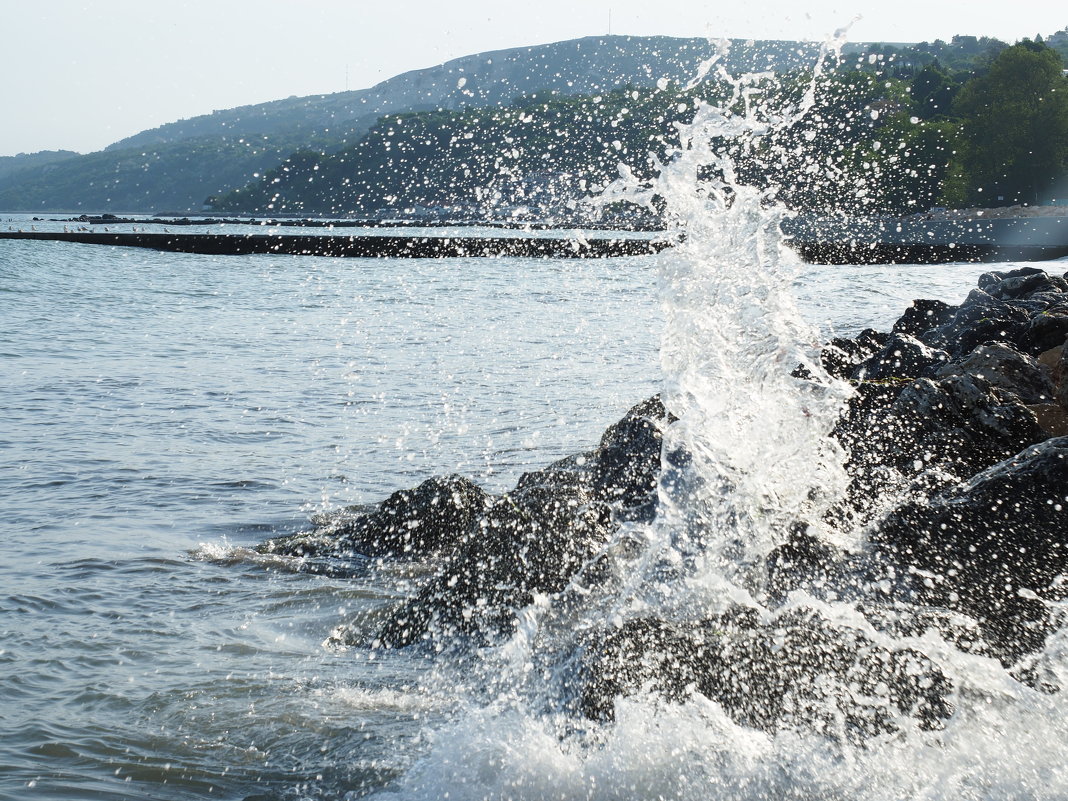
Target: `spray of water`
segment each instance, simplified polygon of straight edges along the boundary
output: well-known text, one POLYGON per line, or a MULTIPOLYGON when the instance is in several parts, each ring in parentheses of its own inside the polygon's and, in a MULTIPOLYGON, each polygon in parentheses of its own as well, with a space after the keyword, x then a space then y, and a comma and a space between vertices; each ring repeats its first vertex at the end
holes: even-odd
MULTIPOLYGON (((676 420, 666 427, 658 514, 654 523, 626 525, 602 556, 615 564, 612 577, 595 588, 574 586, 556 598, 540 598, 520 615, 518 631, 508 644, 484 654, 464 714, 434 736, 425 760, 401 779, 397 797, 466 799, 543 798, 935 799, 1054 798, 1068 794, 1068 721, 1061 698, 1020 684, 995 660, 961 652, 933 629, 875 626, 853 601, 794 592, 784 602, 770 603, 764 583, 767 556, 799 526, 842 548, 862 548, 861 535, 821 523, 847 486, 842 453, 829 434, 851 390, 819 367, 816 333, 801 319, 789 290, 800 265, 781 242, 774 188, 754 188, 739 181, 736 164, 760 150, 768 134, 796 124, 813 106, 819 73, 842 45, 841 35, 827 45, 809 88, 793 108, 768 109, 759 99, 768 75, 728 76, 720 65, 727 46, 701 68, 697 81, 713 73, 734 88, 726 103, 698 105, 693 123, 680 128, 681 147, 644 183, 626 169, 603 198, 666 207, 676 245, 661 257, 659 284, 667 322, 661 350, 664 405, 676 420), (580 714, 575 680, 595 635, 604 632, 644 632, 654 647, 625 652, 637 685, 615 698, 606 716, 580 714), (706 649, 722 648, 755 671, 717 703, 693 683, 666 693, 655 676, 668 662, 655 650, 683 640, 699 660, 706 649), (936 726, 908 714, 871 659, 908 673, 918 694, 941 687, 936 726), (752 678, 772 682, 768 672, 781 671, 777 713, 788 725, 768 725, 761 709, 770 694, 746 683, 752 678), (762 642, 730 640, 723 620, 742 609, 762 642)), ((1067 679, 1068 641, 1063 630, 1051 638, 1035 664, 1055 685, 1067 679)))

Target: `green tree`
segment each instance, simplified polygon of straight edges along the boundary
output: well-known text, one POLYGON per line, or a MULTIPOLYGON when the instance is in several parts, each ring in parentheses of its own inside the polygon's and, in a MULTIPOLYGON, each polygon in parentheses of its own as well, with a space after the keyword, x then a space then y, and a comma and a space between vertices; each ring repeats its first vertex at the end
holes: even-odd
POLYGON ((949 116, 953 99, 960 87, 941 66, 937 58, 919 71, 910 82, 910 91, 914 113, 920 119, 925 120, 949 116))
POLYGON ((1041 43, 1026 40, 1003 51, 993 62, 987 72, 966 82, 953 104, 954 113, 961 118, 965 142, 960 167, 969 201, 984 205, 1038 203, 1064 171, 1068 157, 1068 83, 1063 74, 1063 64, 1059 54, 1041 43))

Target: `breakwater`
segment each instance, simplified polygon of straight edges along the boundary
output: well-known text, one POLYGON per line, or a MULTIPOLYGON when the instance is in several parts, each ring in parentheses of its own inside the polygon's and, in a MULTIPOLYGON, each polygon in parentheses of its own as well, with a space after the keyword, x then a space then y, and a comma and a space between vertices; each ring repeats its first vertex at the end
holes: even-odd
POLYGON ((278 235, 175 234, 165 233, 9 231, 0 233, 0 239, 21 239, 146 248, 162 251, 219 255, 279 254, 338 257, 390 258, 507 257, 576 258, 597 258, 654 254, 667 247, 667 243, 647 240, 595 238, 587 239, 481 237, 389 236, 350 236, 278 235))
MULTIPOLYGON (((815 264, 934 264, 954 262, 1037 261, 1068 257, 1068 217, 1044 217, 935 219, 920 216, 904 218, 874 218, 856 219, 801 217, 785 220, 782 225, 785 241, 804 261, 815 264)), ((133 231, 16 231, 0 232, 0 239, 28 239, 143 248, 165 251, 216 255, 281 254, 339 257, 392 258, 511 257, 558 258, 604 258, 656 254, 672 244, 665 239, 548 237, 542 236, 516 237, 344 234, 323 235, 141 232, 133 231)))
POLYGON ((986 218, 977 215, 956 219, 936 218, 929 215, 915 215, 910 217, 841 218, 837 217, 798 217, 784 221, 782 228, 788 243, 806 262, 829 264, 927 263, 1049 260, 1068 256, 1068 217, 1018 217, 986 218))

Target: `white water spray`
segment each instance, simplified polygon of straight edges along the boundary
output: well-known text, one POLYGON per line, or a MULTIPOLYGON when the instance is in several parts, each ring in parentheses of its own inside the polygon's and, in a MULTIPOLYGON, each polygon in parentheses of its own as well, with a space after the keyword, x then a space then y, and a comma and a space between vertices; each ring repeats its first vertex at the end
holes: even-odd
MULTIPOLYGON (((626 169, 603 201, 666 202, 675 246, 660 257, 660 287, 667 323, 661 350, 664 407, 678 419, 664 431, 664 467, 655 522, 625 527, 608 552, 625 540, 642 544, 639 554, 619 558, 615 583, 543 599, 522 613, 515 638, 489 656, 481 676, 485 686, 454 725, 436 734, 425 761, 401 779, 397 797, 468 799, 540 798, 925 799, 1063 798, 1068 792, 1068 730, 1063 699, 1022 686, 993 659, 961 653, 933 630, 899 637, 875 628, 852 603, 794 594, 781 609, 769 608, 761 586, 763 561, 799 522, 838 547, 860 547, 859 532, 833 530, 819 522, 846 488, 843 454, 829 434, 851 390, 818 365, 818 334, 802 320, 790 291, 800 263, 782 244, 774 192, 741 184, 731 154, 756 152, 767 134, 795 124, 812 108, 823 59, 799 106, 777 111, 762 107, 757 97, 768 75, 727 76, 719 65, 721 55, 702 65, 698 80, 714 72, 734 88, 726 104, 699 104, 692 124, 681 127, 681 148, 661 165, 653 182, 644 184, 626 169), (941 730, 925 731, 910 719, 858 746, 825 731, 786 727, 771 732, 741 725, 717 703, 695 691, 682 701, 665 701, 651 686, 616 700, 611 723, 578 720, 561 702, 582 633, 650 616, 692 626, 733 606, 747 607, 772 627, 794 610, 815 610, 833 626, 859 633, 891 654, 911 650, 930 660, 953 682, 953 713, 941 730), (793 375, 799 364, 809 373, 804 380, 793 375)), ((871 706, 887 705, 885 695, 816 675, 831 697, 871 706)), ((1042 669, 1064 681, 1066 660, 1062 630, 1038 659, 1042 669)), ((829 59, 841 45, 840 36, 824 50, 829 59)))

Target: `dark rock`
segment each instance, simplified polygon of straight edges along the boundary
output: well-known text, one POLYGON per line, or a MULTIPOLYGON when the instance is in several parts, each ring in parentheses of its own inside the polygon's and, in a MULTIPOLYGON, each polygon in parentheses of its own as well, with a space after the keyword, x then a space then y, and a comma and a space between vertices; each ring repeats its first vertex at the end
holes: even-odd
MULTIPOLYGON (((961 306, 917 300, 887 336, 867 329, 854 339, 837 339, 820 354, 823 365, 832 375, 853 380, 857 388, 833 434, 848 452, 849 497, 819 521, 798 521, 766 561, 763 603, 780 604, 794 591, 909 607, 909 620, 945 614, 945 637, 956 630, 962 648, 1011 659, 1041 644, 1043 606, 1031 593, 1055 596, 1050 583, 1068 570, 1065 560, 1068 438, 1048 440, 1068 414, 1068 363, 1063 346, 1035 349, 1060 337, 1062 315, 1068 320, 1068 282, 1035 269, 987 274, 961 306), (848 554, 814 536, 824 526, 853 532, 860 525, 873 528, 873 549, 848 554), (910 501, 888 516, 883 505, 907 492, 910 501), (978 619, 979 634, 958 623, 961 615, 978 619)), ((605 432, 597 448, 523 475, 513 491, 495 498, 458 476, 433 479, 382 502, 317 521, 316 531, 265 543, 262 550, 317 557, 435 555, 434 571, 414 596, 382 614, 377 643, 397 648, 459 633, 476 642, 492 641, 514 630, 517 611, 543 594, 560 604, 617 585, 644 547, 636 528, 612 540, 626 521, 651 521, 657 512, 658 490, 688 473, 689 453, 662 453, 664 426, 672 421, 657 397, 638 405, 605 432)), ((876 646, 870 637, 793 607, 758 620, 749 610, 684 625, 655 619, 634 621, 586 641, 588 661, 575 701, 590 717, 610 717, 613 699, 649 683, 670 699, 697 692, 717 701, 740 723, 770 730, 786 725, 831 726, 830 709, 849 730, 866 734, 891 730, 897 713, 915 714, 932 725, 946 715, 945 679, 917 653, 876 646), (879 696, 876 704, 855 702, 862 695, 879 696)))
POLYGON ((784 544, 777 547, 769 555, 766 562, 767 578, 767 592, 772 599, 783 600, 789 592, 804 589, 817 596, 822 595, 824 589, 841 584, 843 571, 847 566, 847 555, 807 532, 807 526, 799 524, 784 544))
POLYGON ((851 377, 856 380, 887 380, 914 379, 947 362, 949 357, 945 351, 929 347, 908 334, 895 333, 888 338, 884 347, 870 358, 855 367, 851 377))
POLYGON ((1043 269, 1028 267, 1006 272, 989 272, 980 276, 977 283, 978 287, 994 298, 1004 300, 1027 299, 1038 293, 1052 292, 1057 293, 1068 293, 1068 283, 1064 278, 1048 275, 1043 269))
POLYGON ((592 500, 585 491, 566 492, 557 484, 520 488, 497 499, 416 597, 401 604, 388 618, 377 638, 381 646, 402 647, 436 636, 472 634, 490 638, 509 631, 517 611, 532 602, 534 593, 553 593, 562 590, 573 575, 592 558, 615 530, 608 505, 592 500))
POLYGON ((597 449, 592 456, 592 491, 598 499, 615 507, 617 516, 628 519, 651 519, 655 505, 656 489, 661 467, 662 427, 673 420, 665 410, 659 396, 654 397, 632 408, 624 418, 606 430, 597 449))
POLYGON ((812 609, 788 609, 764 623, 752 609, 738 607, 720 617, 684 624, 649 618, 633 620, 595 636, 586 647, 578 699, 579 708, 588 718, 612 719, 614 700, 649 686, 669 700, 682 700, 694 692, 716 701, 737 723, 771 732, 786 728, 815 729, 829 736, 856 741, 898 729, 896 721, 902 714, 915 718, 923 728, 937 729, 953 710, 948 700, 950 683, 925 655, 910 649, 891 650, 875 644, 860 630, 833 624, 812 609))
POLYGON ((855 339, 835 338, 821 351, 821 364, 827 372, 837 378, 846 379, 851 376, 855 367, 870 358, 885 346, 889 338, 886 334, 865 328, 855 339))
POLYGON ((944 324, 949 320, 957 308, 938 300, 922 299, 917 299, 893 325, 892 333, 917 336, 921 333, 944 324))
POLYGON ((953 360, 961 359, 977 346, 987 342, 998 342, 1015 343, 1027 331, 1033 313, 1020 302, 1010 302, 995 298, 979 289, 972 291, 947 322, 923 332, 919 337, 926 345, 948 351, 953 360))
POLYGON ((1068 574, 1068 437, 1050 439, 988 469, 969 482, 927 502, 909 504, 892 513, 873 535, 873 540, 891 560, 923 572, 916 586, 918 600, 960 611, 979 619, 988 637, 1011 660, 1039 646, 1044 634, 1045 605, 1037 596, 1060 599, 1064 588, 1053 586, 1058 577, 1068 574))
POLYGON ((355 553, 367 556, 392 556, 413 557, 454 547, 485 511, 491 499, 481 488, 462 476, 431 477, 413 489, 396 492, 376 506, 351 507, 337 514, 320 517, 313 531, 267 541, 259 548, 263 552, 300 556, 347 556, 355 553))
POLYGON ((517 610, 530 603, 534 593, 558 593, 616 532, 620 520, 652 517, 655 506, 663 426, 669 419, 658 396, 635 406, 622 420, 607 429, 597 450, 559 461, 545 470, 524 474, 513 491, 493 501, 476 524, 472 525, 416 597, 401 604, 383 627, 377 640, 388 647, 402 647, 436 635, 456 633, 478 634, 490 637, 510 629, 517 610))
MULTIPOLYGON (((876 630, 898 640, 908 637, 917 639, 934 631, 945 641, 962 653, 990 656, 995 654, 984 637, 980 624, 971 617, 942 607, 913 605, 899 601, 863 600, 857 603, 857 609, 876 630)), ((879 588, 883 594, 889 596, 893 594, 893 588, 884 584, 879 588)))
POLYGON ((1051 276, 1038 268, 1022 268, 1011 272, 990 272, 980 277, 978 285, 960 306, 955 307, 936 300, 917 300, 894 325, 893 332, 915 336, 930 346, 948 351, 953 359, 959 359, 983 342, 1001 342, 1013 344, 1031 355, 1063 343, 1068 327, 1062 318, 1068 315, 1068 282, 1058 276, 1051 276))
POLYGON ((1034 416, 1014 395, 995 388, 980 377, 963 375, 938 380, 920 379, 904 387, 888 406, 872 409, 867 416, 854 419, 851 428, 838 430, 838 436, 849 451, 854 474, 863 475, 878 466, 894 468, 908 476, 936 467, 960 480, 966 478, 1045 438, 1034 416))
POLYGON ((941 368, 936 375, 940 378, 974 376, 984 379, 993 387, 1010 391, 1027 404, 1049 403, 1053 398, 1053 386, 1048 375, 1034 358, 1021 353, 1005 343, 991 343, 979 346, 962 360, 941 368))
POLYGON ((1021 335, 1018 340, 1021 349, 1030 354, 1036 355, 1053 348, 1062 346, 1068 338, 1068 308, 1054 308, 1037 314, 1031 318, 1028 328, 1021 335))
POLYGON ((564 458, 543 470, 523 474, 517 484, 517 490, 533 486, 555 486, 567 491, 585 491, 597 500, 611 505, 617 519, 650 520, 655 507, 657 483, 661 467, 662 428, 673 419, 667 414, 659 397, 655 396, 630 409, 626 416, 605 431, 596 450, 564 458))

